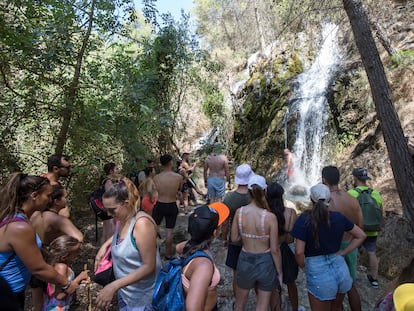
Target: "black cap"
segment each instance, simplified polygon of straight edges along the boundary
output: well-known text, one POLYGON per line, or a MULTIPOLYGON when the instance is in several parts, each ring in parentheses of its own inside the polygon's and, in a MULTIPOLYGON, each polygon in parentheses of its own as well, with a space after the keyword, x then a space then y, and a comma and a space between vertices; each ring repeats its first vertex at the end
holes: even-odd
POLYGON ((352 173, 354 177, 355 177, 360 180, 363 181, 371 179, 368 175, 367 169, 360 167, 359 168, 355 168, 352 173))
POLYGON ((196 208, 192 214, 190 214, 189 218, 188 227, 188 231, 191 236, 191 240, 200 243, 209 239, 210 239, 213 234, 215 229, 217 229, 219 221, 219 215, 217 211, 207 205, 203 205, 196 208))

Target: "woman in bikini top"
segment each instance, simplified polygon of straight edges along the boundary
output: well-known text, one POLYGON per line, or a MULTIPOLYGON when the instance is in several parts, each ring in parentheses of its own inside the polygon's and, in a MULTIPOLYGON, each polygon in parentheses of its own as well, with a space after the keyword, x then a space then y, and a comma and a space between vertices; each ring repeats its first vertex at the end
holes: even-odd
POLYGON ((189 217, 188 231, 191 237, 190 240, 179 243, 176 247, 177 254, 184 258, 197 251, 202 251, 209 257, 196 257, 183 267, 182 276, 182 282, 186 298, 186 310, 194 310, 213 311, 217 310, 217 285, 220 279, 220 274, 215 264, 211 253, 209 247, 216 234, 216 229, 229 216, 229 209, 222 203, 216 202, 209 205, 203 205, 197 208, 189 217))

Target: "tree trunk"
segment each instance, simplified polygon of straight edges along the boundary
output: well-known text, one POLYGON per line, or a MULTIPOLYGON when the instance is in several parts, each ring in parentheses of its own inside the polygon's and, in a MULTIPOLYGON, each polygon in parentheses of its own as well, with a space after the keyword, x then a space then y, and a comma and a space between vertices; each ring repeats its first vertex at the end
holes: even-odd
POLYGON ((399 195, 403 208, 404 215, 408 220, 411 226, 412 231, 414 232, 414 164, 408 150, 405 140, 400 121, 392 101, 392 95, 378 51, 369 26, 369 22, 367 16, 360 0, 343 0, 344 7, 349 18, 357 46, 361 56, 368 78, 373 98, 387 148, 391 166, 399 195))
POLYGON ((71 121, 75 107, 75 102, 77 97, 80 77, 83 60, 86 52, 86 49, 92 29, 93 23, 95 4, 95 0, 92 0, 91 7, 88 18, 88 27, 86 31, 85 36, 83 39, 82 45, 77 56, 77 61, 75 66, 75 70, 73 78, 68 88, 65 93, 64 103, 64 107, 62 115, 62 123, 57 139, 57 144, 55 149, 55 153, 59 154, 63 153, 64 147, 67 141, 67 139, 71 121))

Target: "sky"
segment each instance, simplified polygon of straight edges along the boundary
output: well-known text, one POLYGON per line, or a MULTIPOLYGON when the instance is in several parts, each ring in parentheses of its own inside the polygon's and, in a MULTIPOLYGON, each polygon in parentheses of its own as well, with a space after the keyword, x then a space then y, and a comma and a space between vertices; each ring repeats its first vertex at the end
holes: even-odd
MULTIPOLYGON (((181 16, 181 9, 184 9, 185 13, 189 13, 194 6, 193 1, 194 0, 157 0, 156 2, 156 6, 158 10, 161 14, 164 13, 170 12, 174 18, 175 20, 179 20, 181 16)), ((136 3, 138 7, 142 8, 142 1, 138 0, 135 0, 135 4, 136 3)))

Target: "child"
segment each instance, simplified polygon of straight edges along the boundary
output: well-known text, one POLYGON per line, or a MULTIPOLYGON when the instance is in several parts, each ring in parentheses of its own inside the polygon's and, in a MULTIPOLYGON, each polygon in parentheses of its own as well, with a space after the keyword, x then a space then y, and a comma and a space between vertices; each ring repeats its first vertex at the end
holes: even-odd
MULTIPOLYGON (((55 269, 59 273, 67 277, 69 281, 74 282, 78 287, 82 280, 88 279, 88 271, 83 271, 75 278, 74 272, 70 267, 70 265, 79 253, 81 244, 77 239, 67 235, 62 235, 51 242, 48 251, 48 261, 55 269)), ((48 282, 47 289, 47 296, 43 306, 43 311, 64 311, 69 309, 72 297, 72 295, 68 295, 65 291, 58 287, 56 287, 52 284, 48 282)))

